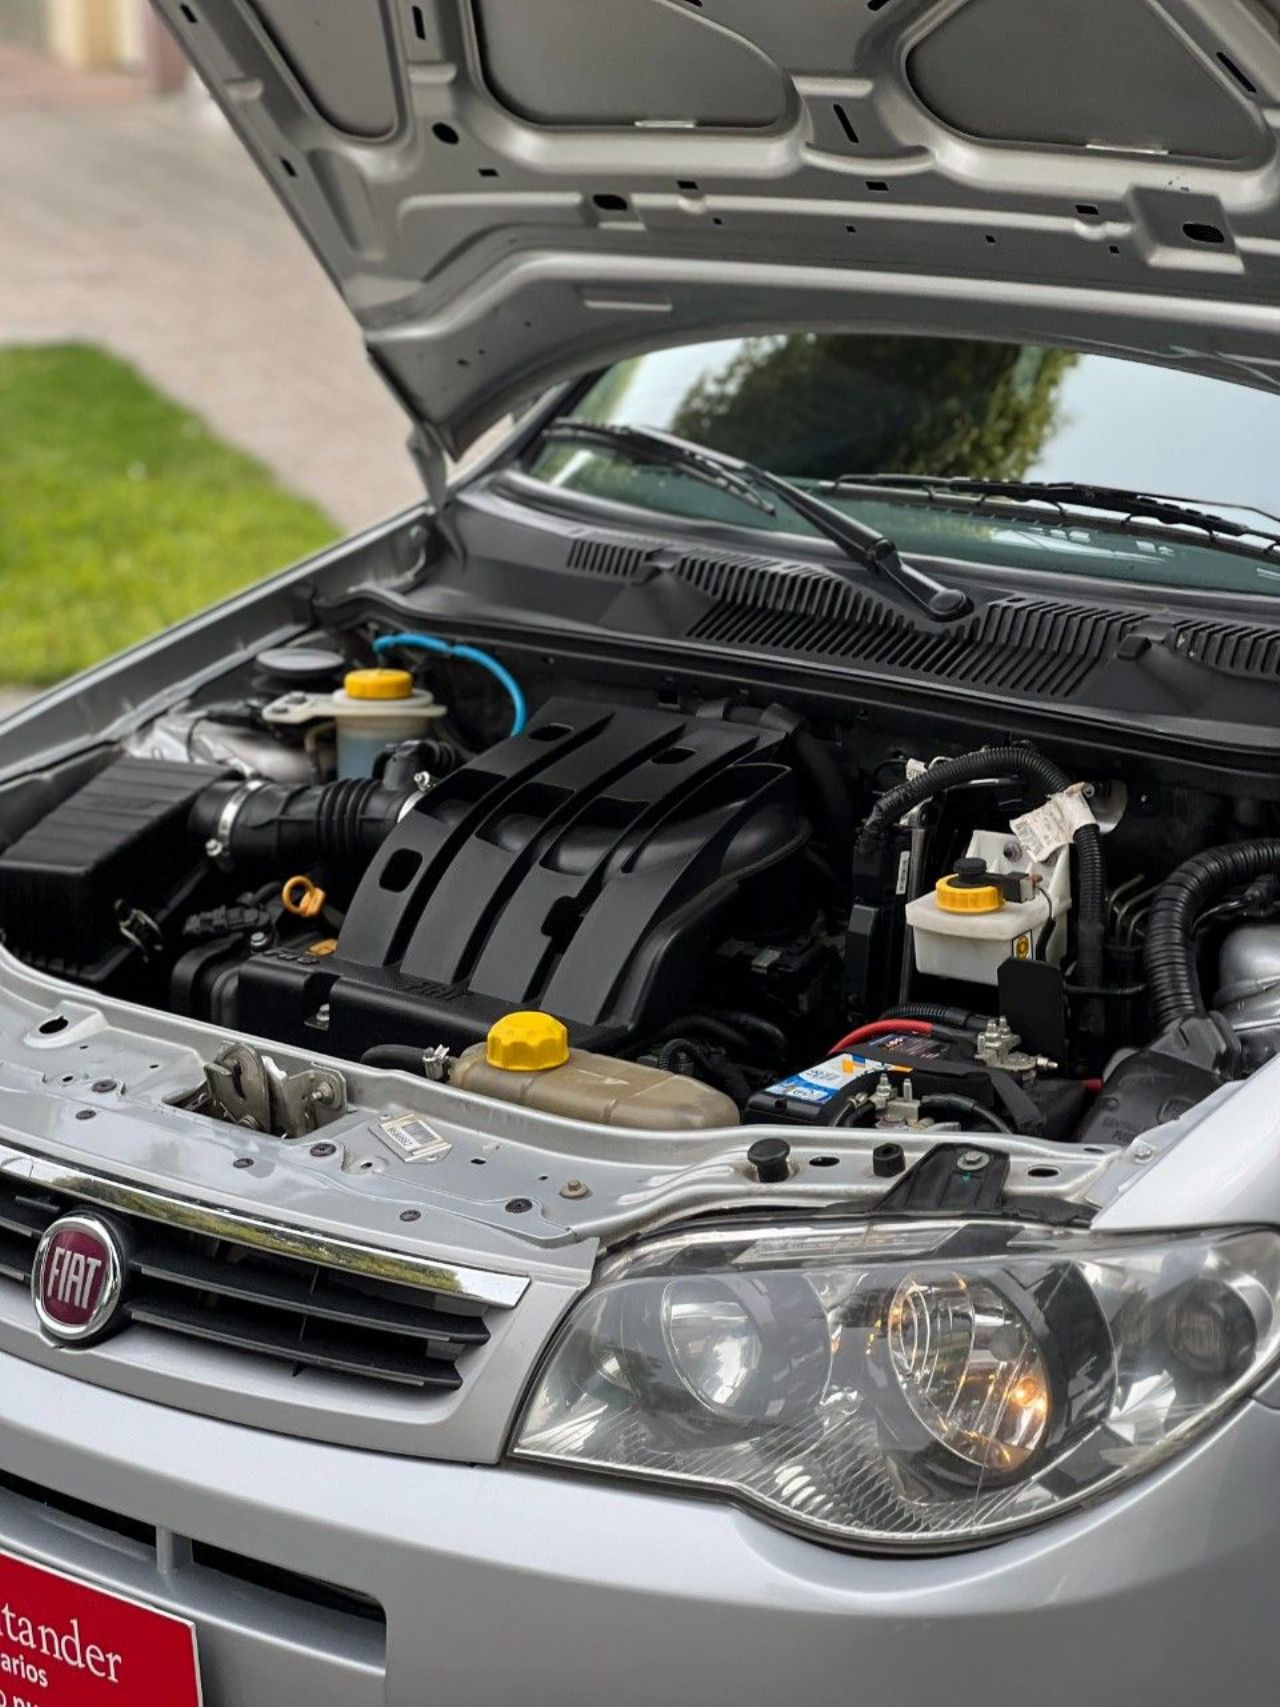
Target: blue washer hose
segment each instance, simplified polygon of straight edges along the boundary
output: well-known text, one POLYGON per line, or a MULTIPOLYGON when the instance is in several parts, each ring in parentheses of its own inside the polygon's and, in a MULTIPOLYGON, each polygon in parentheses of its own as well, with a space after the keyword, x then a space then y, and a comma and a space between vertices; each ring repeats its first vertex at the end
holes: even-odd
POLYGON ((509 670, 488 652, 470 645, 450 642, 435 636, 414 632, 402 632, 380 637, 374 642, 373 651, 379 656, 398 648, 409 648, 468 661, 482 667, 500 683, 511 699, 513 712, 510 736, 520 735, 527 722, 527 705, 521 687, 509 670))

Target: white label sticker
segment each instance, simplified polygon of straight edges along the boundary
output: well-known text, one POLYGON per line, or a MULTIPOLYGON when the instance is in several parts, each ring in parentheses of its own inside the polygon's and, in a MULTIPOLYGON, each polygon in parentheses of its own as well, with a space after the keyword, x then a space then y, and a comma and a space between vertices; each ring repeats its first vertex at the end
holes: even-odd
POLYGON ((1043 863, 1059 850, 1069 845, 1077 830, 1096 821, 1084 794, 1084 784, 1079 783, 1066 790, 1052 796, 1040 807, 1012 821, 1010 827, 1025 851, 1033 860, 1043 863))

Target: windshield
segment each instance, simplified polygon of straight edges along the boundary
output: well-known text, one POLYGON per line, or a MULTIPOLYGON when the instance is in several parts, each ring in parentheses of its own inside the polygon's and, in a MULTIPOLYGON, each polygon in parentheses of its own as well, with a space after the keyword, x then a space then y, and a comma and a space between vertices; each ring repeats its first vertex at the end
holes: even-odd
MULTIPOLYGON (((1133 361, 1046 348, 949 339, 801 334, 711 342, 625 360, 595 379, 562 419, 659 428, 812 486, 856 475, 1081 482, 1170 495, 1280 537, 1280 476, 1273 447, 1280 439, 1280 396, 1221 380, 1133 361)), ((973 500, 884 491, 829 494, 852 514, 893 536, 902 549, 1010 566, 1029 565, 1137 581, 1280 593, 1280 545, 1271 564, 1180 529, 1122 533, 1094 518, 973 500)), ((635 458, 622 446, 543 442, 527 453, 526 471, 558 487, 663 513, 797 534, 811 529, 783 506, 772 516, 681 471, 635 458)))

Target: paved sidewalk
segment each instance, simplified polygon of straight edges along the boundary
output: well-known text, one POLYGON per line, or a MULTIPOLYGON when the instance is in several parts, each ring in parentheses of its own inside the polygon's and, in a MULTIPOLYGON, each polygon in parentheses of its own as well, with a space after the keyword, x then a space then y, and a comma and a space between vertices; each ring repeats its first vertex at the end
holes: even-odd
POLYGON ((160 389, 201 413, 220 434, 263 459, 286 485, 313 498, 346 528, 374 521, 420 496, 421 484, 404 447, 406 419, 369 368, 353 320, 255 168, 209 105, 193 94, 159 100, 142 97, 131 79, 102 74, 84 77, 58 70, 15 48, 0 44, 0 343, 89 340, 133 362, 160 389))

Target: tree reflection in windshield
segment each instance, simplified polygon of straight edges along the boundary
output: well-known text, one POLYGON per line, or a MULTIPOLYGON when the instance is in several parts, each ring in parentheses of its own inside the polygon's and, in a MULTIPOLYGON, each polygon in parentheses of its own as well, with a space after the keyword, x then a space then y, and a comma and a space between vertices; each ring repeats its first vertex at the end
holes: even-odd
POLYGON ((708 446, 768 466, 780 474, 830 479, 853 471, 1011 479, 1025 476, 1056 427, 1061 383, 1078 358, 1067 351, 956 340, 810 334, 744 340, 719 370, 701 375, 674 414, 672 430, 708 446))

